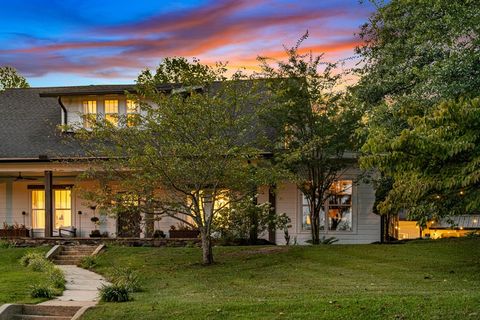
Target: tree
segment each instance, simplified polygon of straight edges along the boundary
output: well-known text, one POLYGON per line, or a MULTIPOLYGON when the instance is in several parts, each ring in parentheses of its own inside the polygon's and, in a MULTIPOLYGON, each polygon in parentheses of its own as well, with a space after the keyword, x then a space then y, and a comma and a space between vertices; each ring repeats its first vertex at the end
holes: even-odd
POLYGON ((29 86, 28 82, 26 80, 23 76, 19 75, 17 71, 13 68, 9 66, 3 66, 5 67, 0 67, 0 92, 10 88, 28 88, 29 86))
POLYGON ((302 42, 309 36, 307 32, 294 47, 286 49, 288 61, 278 61, 275 67, 271 66, 267 58, 260 58, 262 65, 262 75, 270 79, 269 86, 271 94, 271 100, 263 118, 269 126, 275 130, 276 136, 271 147, 276 165, 289 173, 291 178, 306 197, 310 208, 310 213, 312 244, 320 244, 320 214, 329 195, 329 190, 333 184, 353 162, 346 159, 346 153, 354 150, 354 142, 352 138, 357 121, 358 114, 353 104, 346 103, 341 92, 336 90, 340 80, 340 75, 333 75, 334 64, 322 62, 322 56, 304 55, 299 54, 299 48, 302 42))
POLYGON ((255 109, 259 95, 254 81, 244 81, 242 75, 236 74, 229 82, 224 75, 226 70, 222 64, 214 67, 201 64, 197 59, 191 62, 183 58, 167 58, 158 67, 155 73, 145 69, 138 77, 135 95, 129 96, 139 105, 139 113, 134 117, 120 117, 116 126, 106 119, 95 120, 91 130, 79 129, 75 137, 89 156, 109 160, 94 160, 86 177, 99 181, 98 187, 85 196, 112 212, 119 214, 132 206, 143 214, 154 216, 171 216, 185 224, 200 231, 204 264, 213 264, 212 239, 212 222, 221 211, 250 195, 253 186, 268 183, 269 170, 254 139, 263 132, 258 126, 255 109))
POLYGON ((449 214, 471 212, 477 203, 478 194, 474 191, 477 181, 473 178, 476 173, 477 137, 478 126, 475 114, 480 85, 480 29, 479 25, 480 5, 478 1, 457 1, 437 0, 428 2, 416 1, 394 1, 384 4, 375 2, 377 10, 362 28, 360 34, 365 44, 356 50, 363 58, 363 66, 358 69, 361 79, 353 91, 365 110, 363 119, 365 144, 361 147, 364 154, 360 161, 364 168, 377 168, 383 178, 393 181, 391 189, 376 207, 383 214, 397 213, 406 208, 411 218, 419 220, 421 225, 433 217, 449 214), (463 196, 468 188, 469 196, 463 196))

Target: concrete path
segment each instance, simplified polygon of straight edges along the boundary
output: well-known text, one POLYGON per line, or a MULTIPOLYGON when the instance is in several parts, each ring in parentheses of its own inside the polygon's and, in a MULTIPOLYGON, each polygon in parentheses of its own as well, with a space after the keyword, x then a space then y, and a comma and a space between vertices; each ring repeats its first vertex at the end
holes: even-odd
POLYGON ((52 300, 50 300, 39 304, 41 305, 60 306, 92 306, 97 304, 99 298, 98 295, 99 291, 97 290, 104 284, 108 284, 108 282, 101 276, 95 273, 78 267, 74 265, 57 265, 63 271, 67 282, 66 285, 66 289, 63 293, 63 295, 52 300))

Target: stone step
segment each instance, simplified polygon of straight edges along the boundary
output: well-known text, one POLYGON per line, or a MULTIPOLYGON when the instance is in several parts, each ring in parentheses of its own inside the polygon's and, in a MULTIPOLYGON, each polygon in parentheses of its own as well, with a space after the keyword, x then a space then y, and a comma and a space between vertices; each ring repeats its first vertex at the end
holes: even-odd
POLYGON ((35 305, 23 305, 22 309, 22 313, 26 315, 33 315, 56 316, 60 316, 73 317, 80 307, 76 306, 57 306, 35 305))
POLYGON ((28 319, 35 320, 69 320, 73 317, 67 316, 57 316, 37 315, 18 314, 14 314, 11 319, 14 320, 30 320, 28 319))
POLYGON ((61 265, 78 265, 81 261, 80 259, 76 259, 62 260, 55 259, 54 261, 53 259, 54 264, 61 265))
POLYGON ((95 250, 75 250, 71 249, 73 250, 63 250, 59 252, 66 253, 78 252, 83 253, 89 253, 89 254, 93 252, 95 250))
POLYGON ((69 260, 74 259, 79 260, 83 258, 89 256, 87 255, 81 255, 75 254, 77 255, 58 255, 54 258, 60 260, 69 260))

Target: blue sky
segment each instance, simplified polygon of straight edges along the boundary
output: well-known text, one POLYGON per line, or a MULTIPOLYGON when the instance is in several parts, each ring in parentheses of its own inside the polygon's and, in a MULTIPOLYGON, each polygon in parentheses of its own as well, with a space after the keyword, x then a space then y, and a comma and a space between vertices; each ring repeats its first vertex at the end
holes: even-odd
POLYGON ((254 71, 257 67, 256 57, 260 55, 281 59, 284 45, 292 45, 307 29, 311 35, 303 46, 305 51, 316 53, 325 53, 325 59, 331 61, 354 56, 354 47, 360 43, 355 35, 360 25, 366 21, 373 8, 369 3, 361 3, 357 0, 225 0, 221 1, 139 0, 132 1, 108 0, 97 1, 89 0, 1 1, 0 20, 0 66, 9 65, 18 69, 28 80, 32 86, 50 86, 109 83, 132 83, 141 69, 155 67, 164 57, 171 56, 198 57, 204 62, 228 61, 231 69, 245 68, 254 71))

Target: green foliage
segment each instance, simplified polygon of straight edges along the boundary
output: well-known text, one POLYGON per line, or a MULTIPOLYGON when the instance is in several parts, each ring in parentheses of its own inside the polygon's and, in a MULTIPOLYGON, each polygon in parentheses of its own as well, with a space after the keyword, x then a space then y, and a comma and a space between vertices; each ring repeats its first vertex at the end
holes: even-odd
POLYGON ((47 270, 49 281, 49 282, 54 288, 59 289, 63 291, 65 288, 66 280, 63 272, 60 268, 56 267, 53 267, 47 270))
POLYGON ((20 258, 20 263, 21 265, 30 269, 35 272, 44 273, 47 275, 45 280, 31 286, 31 297, 36 298, 50 298, 57 295, 61 295, 65 288, 66 280, 63 271, 57 267, 50 261, 46 259, 43 255, 37 252, 28 252, 20 258))
POLYGON ((257 204, 254 197, 246 197, 242 200, 224 209, 214 222, 214 230, 219 232, 221 240, 225 244, 234 244, 236 243, 247 244, 245 243, 254 244, 258 241, 258 236, 270 228, 274 230, 279 229, 284 230, 285 226, 290 223, 290 219, 285 214, 281 215, 272 214, 271 204, 267 202, 257 204))
POLYGON ((129 289, 125 286, 123 285, 114 284, 110 285, 103 285, 100 289, 100 295, 101 301, 108 302, 125 302, 131 300, 130 293, 129 289))
POLYGON ((97 257, 95 256, 87 256, 81 259, 79 267, 86 269, 93 269, 96 265, 97 267, 97 257))
POLYGON ((9 66, 2 66, 4 67, 0 67, 0 92, 10 88, 28 88, 29 84, 28 83, 24 77, 18 74, 17 70, 9 66))
POLYGON ((5 249, 14 247, 14 246, 10 241, 6 240, 0 240, 0 248, 1 248, 5 249))
POLYGON ((110 278, 113 284, 118 286, 127 288, 128 291, 133 292, 138 292, 142 291, 142 288, 138 271, 128 267, 115 267, 112 271, 110 278))
POLYGON ((49 261, 42 256, 38 257, 34 257, 29 260, 28 267, 32 269, 33 271, 38 272, 45 272, 54 267, 53 263, 49 261))
POLYGON ((54 297, 55 293, 53 289, 49 286, 44 284, 35 284, 31 286, 31 297, 36 298, 45 298, 50 299, 54 297))
POLYGON ((421 224, 437 215, 468 213, 478 208, 477 177, 476 167, 478 150, 474 147, 478 140, 478 97, 480 93, 480 50, 480 27, 478 23, 480 8, 479 1, 458 1, 436 0, 432 2, 416 1, 391 1, 380 5, 359 34, 367 42, 357 50, 363 57, 363 67, 358 70, 361 79, 352 91, 365 110, 363 119, 364 129, 360 133, 365 140, 361 162, 363 168, 377 168, 384 178, 392 180, 391 191, 386 192, 376 207, 381 214, 397 213, 402 209, 407 209, 410 217, 419 220, 421 224))
POLYGON ((254 108, 259 104, 260 98, 255 81, 247 81, 238 73, 229 81, 225 81, 225 69, 222 65, 212 66, 203 65, 197 60, 189 61, 183 58, 166 58, 155 71, 145 70, 138 76, 136 94, 129 97, 138 102, 141 111, 136 118, 134 126, 130 125, 127 118, 120 118, 118 128, 107 121, 97 120, 91 131, 82 129, 77 130, 74 140, 82 145, 87 155, 93 158, 108 157, 109 161, 96 161, 84 178, 93 178, 100 182, 98 188, 86 190, 84 197, 101 205, 115 216, 132 210, 151 216, 171 216, 199 230, 202 234, 205 264, 212 263, 210 235, 212 222, 221 208, 216 204, 222 199, 222 206, 235 202, 258 185, 269 183, 273 176, 255 138, 263 135, 254 108), (116 183, 116 189, 111 188, 112 183, 116 183), (171 87, 165 85, 174 83, 171 87))
POLYGON ((20 259, 20 264, 25 267, 29 266, 31 260, 36 259, 40 260, 45 257, 41 254, 37 252, 27 252, 27 253, 23 255, 20 259))
POLYGON ((360 114, 356 104, 349 102, 346 95, 338 89, 342 78, 334 73, 337 64, 326 63, 322 60, 322 56, 304 55, 299 54, 300 45, 308 37, 308 32, 298 41, 297 45, 286 50, 287 60, 278 62, 276 67, 271 66, 266 58, 261 58, 263 75, 270 79, 268 86, 271 96, 269 101, 271 105, 262 117, 266 123, 276 131, 276 138, 271 147, 274 151, 276 167, 286 171, 290 174, 291 180, 295 181, 298 187, 305 195, 310 205, 312 241, 319 244, 320 220, 319 215, 328 196, 328 191, 333 182, 340 177, 344 169, 351 165, 345 158, 345 154, 355 150, 355 142, 353 135, 360 114))

